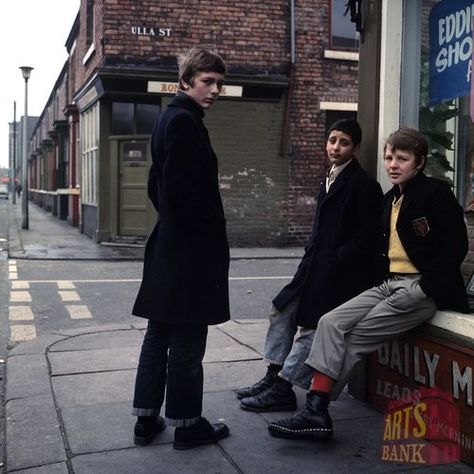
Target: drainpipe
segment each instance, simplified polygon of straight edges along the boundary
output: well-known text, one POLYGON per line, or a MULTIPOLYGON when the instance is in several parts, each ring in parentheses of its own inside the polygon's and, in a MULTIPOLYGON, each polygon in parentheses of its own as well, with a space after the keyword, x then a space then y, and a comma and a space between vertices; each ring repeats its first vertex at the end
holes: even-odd
POLYGON ((295 43, 296 43, 295 12, 295 0, 290 0, 290 65, 289 78, 288 91, 285 111, 281 149, 282 156, 286 153, 288 145, 290 128, 290 122, 291 104, 293 92, 294 76, 296 52, 295 43))

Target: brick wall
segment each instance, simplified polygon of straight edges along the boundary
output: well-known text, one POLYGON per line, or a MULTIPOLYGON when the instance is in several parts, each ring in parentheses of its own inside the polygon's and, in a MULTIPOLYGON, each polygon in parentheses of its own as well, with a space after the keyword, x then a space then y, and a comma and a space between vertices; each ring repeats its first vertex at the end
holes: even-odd
MULTIPOLYGON (((288 147, 286 154, 281 154, 281 139, 283 132, 286 103, 285 97, 265 110, 263 103, 251 107, 252 103, 233 101, 234 107, 225 108, 231 114, 242 114, 249 123, 248 128, 239 121, 239 134, 249 133, 249 140, 241 142, 232 153, 236 138, 225 120, 218 121, 219 134, 213 140, 229 161, 221 163, 221 183, 228 216, 231 239, 233 245, 304 244, 310 234, 320 179, 324 176, 326 165, 324 148, 325 128, 325 113, 318 108, 320 101, 355 102, 357 97, 357 63, 322 58, 325 50, 330 48, 330 0, 296 0, 296 55, 295 78, 291 94, 288 147), (225 179, 233 175, 231 189, 225 179), (262 129, 260 138, 251 132, 262 129), (259 165, 251 167, 251 160, 259 165), (271 229, 265 221, 272 222, 271 229)), ((157 2, 153 0, 95 0, 95 52, 84 65, 83 59, 88 47, 86 39, 87 5, 90 0, 82 0, 76 47, 71 59, 75 71, 70 74, 73 92, 78 90, 99 66, 134 66, 143 69, 176 71, 176 55, 195 45, 207 45, 218 50, 226 58, 231 76, 268 77, 290 77, 290 2, 286 0, 267 2, 252 0, 214 2, 210 0, 200 0, 157 2), (159 28, 164 28, 165 34, 160 36, 159 28), (150 36, 152 27, 156 35, 150 36)), ((215 127, 210 126, 211 135, 215 127)))
POLYGON ((357 63, 337 60, 324 59, 324 50, 330 48, 329 26, 330 16, 330 2, 319 0, 296 2, 296 27, 297 31, 295 80, 291 113, 291 136, 289 164, 290 181, 289 196, 289 240, 296 244, 303 244, 310 233, 319 184, 325 173, 327 162, 325 152, 325 112, 319 108, 320 101, 356 102, 357 94, 357 63))
POLYGON ((280 154, 281 134, 283 124, 284 102, 251 102, 222 100, 206 114, 206 121, 214 149, 219 159, 220 186, 227 218, 227 226, 229 241, 233 246, 280 246, 288 243, 287 226, 288 203, 287 199, 288 185, 288 170, 286 158, 280 154))
POLYGON ((289 2, 285 0, 275 0, 271 2, 263 2, 259 0, 248 0, 239 2, 203 0, 157 2, 153 0, 102 0, 104 5, 104 53, 108 64, 122 63, 143 64, 174 67, 176 54, 184 51, 190 47, 204 44, 217 49, 224 55, 232 72, 272 74, 283 74, 287 72, 289 49, 289 2), (132 35, 132 28, 136 26, 155 29, 155 36, 132 35), (158 36, 159 27, 172 29, 169 36, 158 36))

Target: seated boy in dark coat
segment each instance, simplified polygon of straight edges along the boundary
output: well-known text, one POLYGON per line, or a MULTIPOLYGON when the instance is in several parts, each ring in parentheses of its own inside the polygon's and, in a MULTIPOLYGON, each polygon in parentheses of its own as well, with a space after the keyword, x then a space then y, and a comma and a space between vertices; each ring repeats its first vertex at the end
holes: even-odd
POLYGON ((274 299, 269 318, 270 325, 267 333, 265 347, 265 358, 269 363, 267 373, 264 378, 252 386, 238 391, 237 395, 241 400, 241 408, 257 412, 291 410, 296 409, 296 399, 292 384, 308 389, 313 372, 305 365, 311 346, 318 321, 322 315, 371 286, 373 282, 369 262, 373 253, 382 203, 382 192, 378 183, 361 168, 355 156, 360 144, 362 133, 359 125, 355 120, 344 119, 332 124, 327 135, 326 151, 331 167, 327 178, 321 183, 312 234, 301 262, 292 280, 274 299))

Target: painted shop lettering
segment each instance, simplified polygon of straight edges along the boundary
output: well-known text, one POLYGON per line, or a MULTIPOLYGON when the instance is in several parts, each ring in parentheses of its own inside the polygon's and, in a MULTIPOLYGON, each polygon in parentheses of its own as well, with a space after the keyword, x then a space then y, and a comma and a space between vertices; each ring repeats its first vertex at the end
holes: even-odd
POLYGON ((382 445, 382 460, 386 461, 425 464, 426 462, 422 454, 423 449, 426 444, 407 444, 403 445, 382 445))
POLYGON ((138 36, 146 36, 171 37, 171 28, 156 28, 141 26, 131 26, 131 34, 138 36))
POLYGON ((471 72, 472 62, 471 58, 472 54, 472 34, 474 23, 474 3, 473 5, 452 13, 438 20, 438 43, 440 47, 444 45, 439 51, 436 57, 435 64, 438 73, 442 72, 446 69, 461 62, 468 61, 468 68, 466 80, 469 81, 471 72))
MULTIPOLYGON (((417 346, 406 343, 401 344, 395 339, 390 342, 386 342, 377 352, 377 360, 380 365, 395 371, 400 375, 421 385, 433 388, 437 386, 436 372, 440 361, 440 355, 431 353, 417 346)), ((452 396, 458 400, 464 396, 466 405, 473 407, 473 390, 472 367, 468 366, 460 366, 456 360, 450 361, 452 380, 452 396)), ((378 379, 376 383, 376 394, 391 399, 417 399, 416 390, 412 392, 409 388, 400 386, 385 380, 378 379)))

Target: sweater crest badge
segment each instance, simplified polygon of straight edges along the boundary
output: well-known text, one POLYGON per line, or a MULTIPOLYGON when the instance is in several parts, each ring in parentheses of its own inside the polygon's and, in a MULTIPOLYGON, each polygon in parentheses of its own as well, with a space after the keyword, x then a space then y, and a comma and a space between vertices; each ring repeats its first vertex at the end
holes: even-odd
POLYGON ((413 220, 412 223, 416 236, 424 237, 429 233, 430 229, 427 218, 426 217, 423 217, 413 220))

